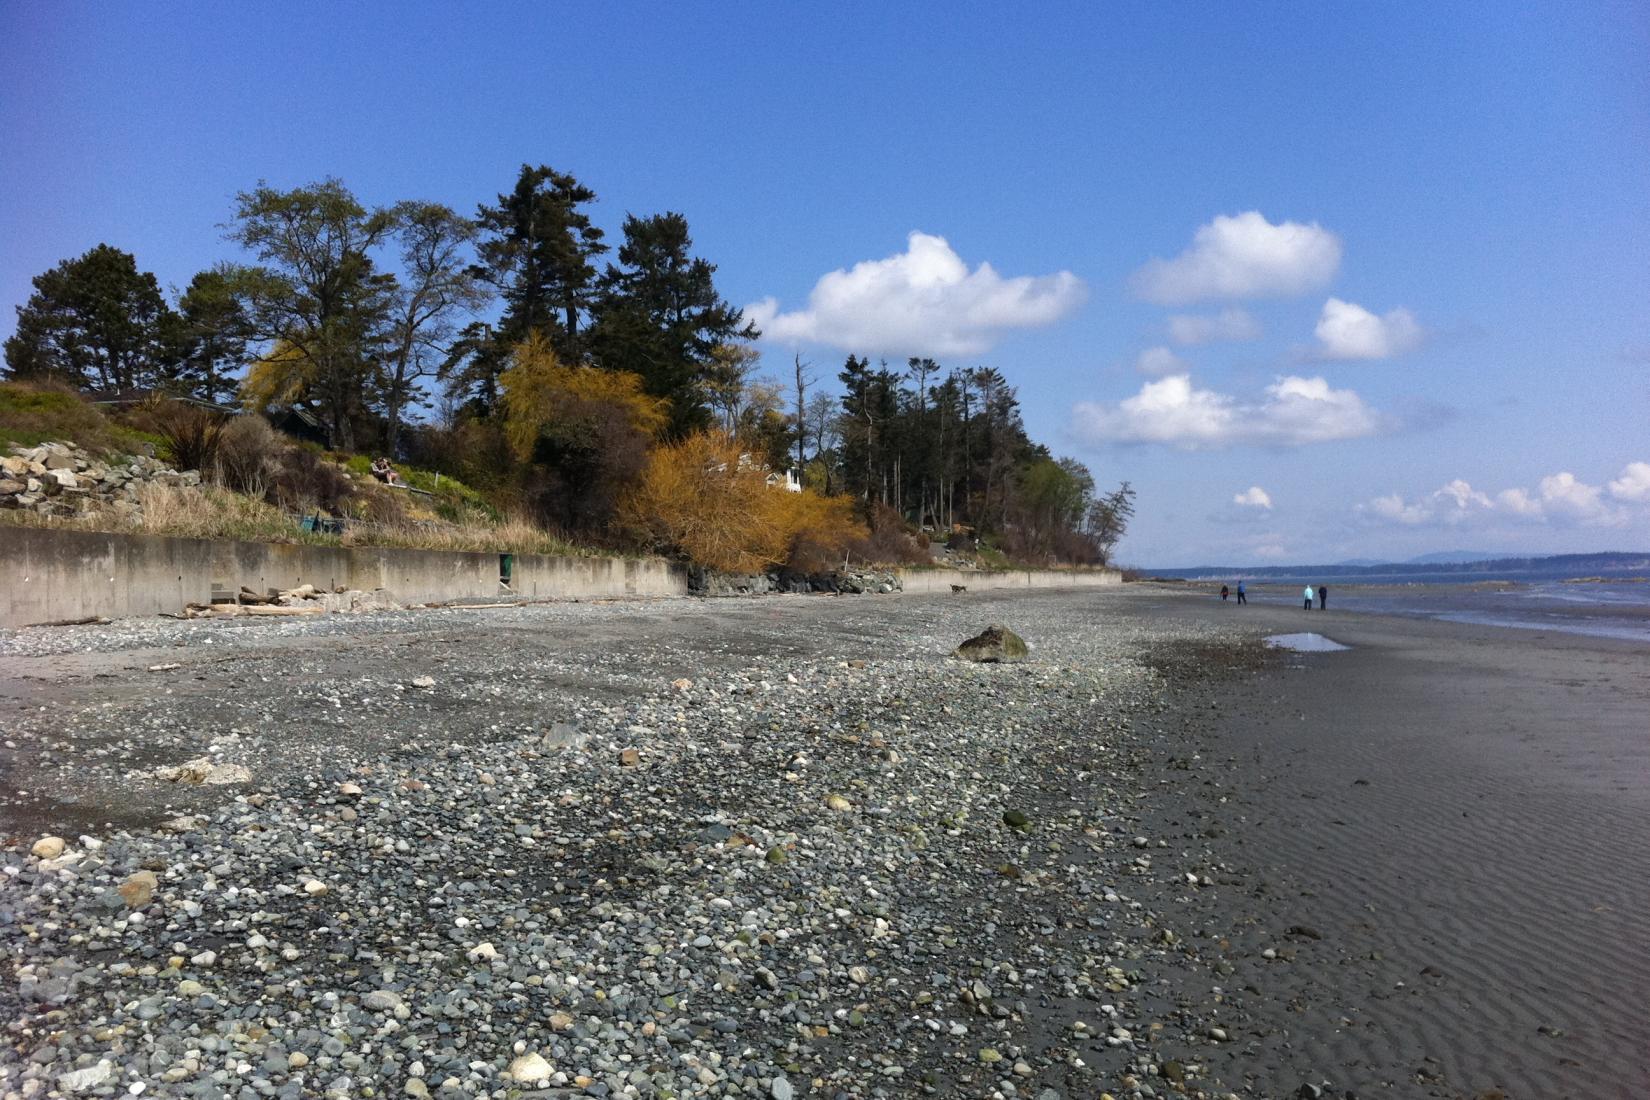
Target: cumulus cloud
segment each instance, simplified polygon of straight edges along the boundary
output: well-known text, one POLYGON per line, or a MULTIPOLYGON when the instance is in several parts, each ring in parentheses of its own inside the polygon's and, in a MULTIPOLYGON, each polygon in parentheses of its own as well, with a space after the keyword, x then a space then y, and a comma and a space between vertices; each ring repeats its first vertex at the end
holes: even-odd
POLYGON ((1260 486, 1251 486, 1250 488, 1233 496, 1233 503, 1238 506, 1270 510, 1273 505, 1270 495, 1260 486))
POLYGON ((1623 470, 1620 477, 1608 483, 1609 495, 1620 501, 1639 503, 1650 503, 1650 463, 1642 462, 1631 462, 1623 470))
MULTIPOLYGON (((1572 472, 1561 472, 1542 478, 1535 489, 1513 486, 1492 494, 1476 489, 1463 479, 1455 479, 1432 493, 1410 500, 1396 493, 1375 498, 1356 507, 1359 513, 1372 519, 1409 526, 1483 526, 1502 519, 1557 525, 1614 526, 1627 521, 1630 512, 1605 500, 1605 488, 1580 481, 1572 472)), ((1617 499, 1634 503, 1650 500, 1650 463, 1634 462, 1625 467, 1621 478, 1609 484, 1609 494, 1617 499), (1624 486, 1629 494, 1640 488, 1645 495, 1638 497, 1617 493, 1617 486, 1624 486)))
POLYGON ((1199 345, 1208 343, 1230 341, 1238 342, 1258 339, 1262 334, 1261 326, 1253 316, 1241 308, 1231 307, 1215 315, 1181 314, 1170 316, 1167 323, 1170 340, 1181 345, 1199 345))
POLYGON ((904 355, 972 355, 986 352, 1007 330, 1045 326, 1071 313, 1087 296, 1083 282, 1068 270, 1045 276, 1003 277, 986 262, 971 270, 944 238, 913 231, 905 252, 878 260, 870 260, 823 275, 811 291, 806 308, 784 313, 772 296, 747 306, 745 312, 763 333, 764 339, 781 343, 822 343, 861 353, 904 355))
POLYGON ((1319 345, 1317 353, 1321 358, 1337 360, 1370 360, 1387 358, 1412 351, 1424 342, 1426 334, 1409 310, 1401 307, 1379 316, 1359 305, 1331 297, 1326 301, 1315 330, 1319 345))
POLYGON ((1290 446, 1369 436, 1382 429, 1382 420, 1353 390, 1332 390, 1323 378, 1280 377, 1257 399, 1247 401, 1196 386, 1184 372, 1144 384, 1139 393, 1114 405, 1089 402, 1080 403, 1073 409, 1073 431, 1088 442, 1161 443, 1188 449, 1216 449, 1242 444, 1290 446))
POLYGON ((1153 258, 1130 277, 1135 295, 1157 304, 1180 305, 1211 299, 1246 299, 1296 296, 1326 286, 1338 271, 1343 249, 1339 237, 1315 223, 1284 222, 1274 225, 1256 210, 1232 216, 1218 216, 1195 232, 1192 244, 1174 259, 1153 258))
POLYGON ((1187 364, 1170 349, 1166 347, 1159 346, 1146 349, 1137 356, 1134 368, 1141 373, 1151 375, 1162 375, 1185 372, 1187 364))
POLYGON ((1545 513, 1557 517, 1570 518, 1586 522, 1608 519, 1607 510, 1602 500, 1602 488, 1582 483, 1570 472, 1562 472, 1542 479, 1540 483, 1541 502, 1545 513))

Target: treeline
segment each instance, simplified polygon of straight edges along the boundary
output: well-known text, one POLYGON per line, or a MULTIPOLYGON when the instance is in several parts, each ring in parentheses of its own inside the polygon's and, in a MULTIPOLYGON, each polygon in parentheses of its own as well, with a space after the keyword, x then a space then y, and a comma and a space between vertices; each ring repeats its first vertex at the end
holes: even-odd
POLYGON ((758 331, 715 287, 715 265, 696 254, 686 217, 677 212, 625 217, 613 240, 590 217, 596 193, 569 174, 524 164, 512 188, 467 217, 442 204, 414 201, 369 208, 336 179, 284 191, 261 185, 238 196, 224 235, 256 260, 215 264, 169 298, 131 255, 105 243, 38 276, 4 350, 8 376, 106 394, 157 391, 269 413, 299 410, 335 451, 373 451, 459 477, 559 533, 587 541, 681 549, 681 522, 638 512, 637 500, 659 500, 662 463, 730 453, 721 477, 796 469, 813 497, 851 499, 854 529, 829 536, 818 517, 848 515, 842 508, 814 508, 810 532, 772 526, 762 535, 762 560, 787 560, 776 541, 812 540, 821 555, 859 537, 863 553, 915 553, 906 524, 967 543, 978 538, 1016 561, 1103 563, 1127 524, 1134 497, 1127 484, 1102 495, 1087 468, 1028 439, 1013 387, 992 368, 946 369, 926 358, 896 368, 850 356, 837 375, 840 393, 827 393, 815 368, 794 357, 780 379, 759 377, 758 331))

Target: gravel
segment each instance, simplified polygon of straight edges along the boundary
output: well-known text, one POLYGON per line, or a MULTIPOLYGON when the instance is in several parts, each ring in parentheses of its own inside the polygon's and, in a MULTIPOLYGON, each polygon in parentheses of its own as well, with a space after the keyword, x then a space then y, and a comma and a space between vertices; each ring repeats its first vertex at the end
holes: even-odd
POLYGON ((9 949, 0 984, 0 1097, 136 1094, 199 1097, 825 1096, 1226 1096, 1198 1059, 1218 1034, 1219 999, 1166 1004, 1159 976, 1193 966, 1164 915, 1135 898, 1141 879, 1200 888, 1138 829, 1130 724, 1165 712, 1164 683, 1142 655, 1187 633, 1110 615, 1127 591, 965 597, 804 597, 413 612, 299 622, 135 622, 3 635, 0 649, 39 680, 19 689, 6 734, 19 785, 55 793, 23 802, 0 860, 0 934, 9 949), (1021 664, 968 664, 949 652, 991 622, 1010 625, 1031 647, 1021 664), (199 759, 248 769, 250 780, 212 787, 156 779, 155 768, 199 759), (53 859, 31 850, 49 830, 67 839, 53 859), (152 672, 160 648, 183 667, 152 672))

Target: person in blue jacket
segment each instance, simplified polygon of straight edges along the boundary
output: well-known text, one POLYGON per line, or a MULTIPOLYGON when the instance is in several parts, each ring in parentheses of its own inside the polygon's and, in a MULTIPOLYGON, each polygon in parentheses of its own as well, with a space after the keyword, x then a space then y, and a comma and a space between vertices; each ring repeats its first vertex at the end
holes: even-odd
POLYGON ((1246 604, 1246 593, 1244 581, 1239 581, 1236 590, 1236 598, 1238 604, 1246 604))
POLYGON ((1309 583, 1304 590, 1304 608, 1307 610, 1313 610, 1315 597, 1313 588, 1309 583))

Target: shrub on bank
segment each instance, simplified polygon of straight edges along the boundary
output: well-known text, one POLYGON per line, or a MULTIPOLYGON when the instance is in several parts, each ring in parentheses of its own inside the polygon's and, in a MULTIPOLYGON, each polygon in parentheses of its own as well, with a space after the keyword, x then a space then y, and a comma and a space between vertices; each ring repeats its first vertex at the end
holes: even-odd
POLYGON ((846 497, 828 497, 810 490, 791 492, 768 485, 768 468, 750 457, 735 438, 720 432, 703 432, 653 450, 637 487, 625 498, 621 512, 626 527, 641 544, 652 550, 678 553, 704 568, 727 573, 756 573, 781 565, 799 572, 815 572, 837 567, 854 548, 865 544, 871 532, 854 518, 852 501, 846 497))

